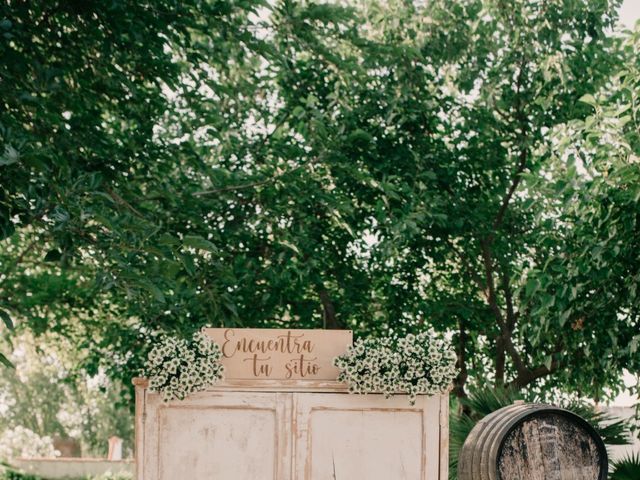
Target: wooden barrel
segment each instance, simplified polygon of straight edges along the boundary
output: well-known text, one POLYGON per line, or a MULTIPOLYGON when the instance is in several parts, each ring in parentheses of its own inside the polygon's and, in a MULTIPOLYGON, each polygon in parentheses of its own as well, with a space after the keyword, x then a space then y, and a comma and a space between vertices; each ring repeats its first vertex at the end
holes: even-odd
POLYGON ((569 411, 548 405, 519 403, 502 408, 485 417, 472 430, 461 449, 458 466, 458 480, 606 480, 608 460, 604 443, 597 433, 584 419, 569 411))

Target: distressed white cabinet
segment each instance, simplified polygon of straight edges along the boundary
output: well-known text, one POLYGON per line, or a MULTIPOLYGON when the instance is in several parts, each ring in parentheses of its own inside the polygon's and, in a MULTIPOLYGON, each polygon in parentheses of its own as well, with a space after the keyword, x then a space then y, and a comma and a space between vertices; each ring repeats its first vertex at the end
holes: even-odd
POLYGON ((136 480, 323 480, 358 479, 379 480, 446 480, 448 460, 448 396, 419 397, 415 405, 411 407, 404 395, 388 399, 378 395, 349 395, 342 383, 316 381, 270 382, 230 381, 189 397, 183 401, 163 402, 159 395, 149 392, 146 380, 134 380, 136 387, 136 480))

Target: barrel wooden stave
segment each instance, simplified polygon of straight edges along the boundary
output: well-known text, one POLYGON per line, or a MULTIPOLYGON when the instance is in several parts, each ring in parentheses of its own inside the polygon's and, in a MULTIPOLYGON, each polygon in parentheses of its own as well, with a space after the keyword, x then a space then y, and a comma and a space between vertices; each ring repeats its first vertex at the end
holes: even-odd
POLYGON ((559 408, 542 404, 514 404, 496 411, 481 420, 470 433, 461 450, 458 465, 458 480, 528 480, 606 480, 607 460, 604 445, 591 426, 577 415, 559 408))
POLYGON ((491 467, 489 457, 489 439, 496 438, 501 434, 498 430, 501 426, 504 419, 518 412, 526 412, 532 409, 535 405, 511 405, 490 414, 481 420, 472 431, 463 446, 460 457, 459 468, 459 478, 471 478, 479 480, 497 480, 495 472, 491 467), (484 448, 470 448, 475 445, 480 445, 484 448), (461 474, 465 474, 469 477, 462 477, 461 474))

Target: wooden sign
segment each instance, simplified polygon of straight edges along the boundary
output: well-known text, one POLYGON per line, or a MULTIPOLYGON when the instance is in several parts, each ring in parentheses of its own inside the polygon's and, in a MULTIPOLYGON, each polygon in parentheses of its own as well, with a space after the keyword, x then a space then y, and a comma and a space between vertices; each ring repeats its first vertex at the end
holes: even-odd
POLYGON ((206 328, 202 331, 222 348, 222 362, 225 368, 225 379, 282 380, 336 380, 339 372, 332 362, 335 357, 344 353, 352 343, 352 332, 348 330, 263 329, 206 328))

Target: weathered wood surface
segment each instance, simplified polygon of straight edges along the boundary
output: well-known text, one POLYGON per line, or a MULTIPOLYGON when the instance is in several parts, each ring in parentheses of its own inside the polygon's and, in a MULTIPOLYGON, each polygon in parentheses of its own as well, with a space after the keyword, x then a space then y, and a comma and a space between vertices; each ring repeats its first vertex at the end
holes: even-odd
POLYGON ((420 397, 414 406, 410 406, 404 396, 386 400, 380 395, 365 395, 306 394, 295 397, 295 415, 293 433, 296 452, 294 478, 300 480, 366 479, 371 480, 438 480, 440 467, 439 434, 440 397, 420 397))
POLYGON ((369 480, 447 480, 448 445, 446 436, 448 432, 448 395, 420 397, 414 406, 410 406, 405 395, 386 400, 380 395, 348 395, 344 385, 336 382, 304 381, 284 384, 282 392, 273 381, 266 386, 263 381, 220 384, 190 396, 183 401, 162 402, 160 395, 149 392, 146 380, 136 379, 136 480, 213 479, 248 480, 332 480, 365 478, 369 480))
POLYGON ((270 381, 279 380, 289 381, 302 380, 335 380, 340 372, 333 364, 333 359, 337 356, 343 354, 352 343, 352 330, 287 329, 206 328, 202 331, 220 345, 222 352, 222 363, 225 368, 225 378, 232 380, 270 381))
POLYGON ((583 427, 577 425, 566 417, 558 414, 549 413, 532 416, 516 427, 506 438, 498 462, 498 468, 501 479, 560 480, 598 480, 600 473, 600 453, 595 440, 583 427))
POLYGON ((547 405, 519 405, 506 406, 481 420, 471 432, 460 453, 458 469, 459 480, 606 480, 607 460, 605 446, 591 426, 578 416, 570 412, 547 405))

